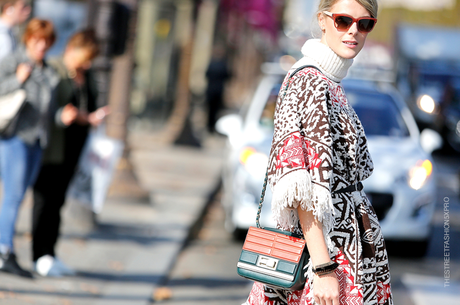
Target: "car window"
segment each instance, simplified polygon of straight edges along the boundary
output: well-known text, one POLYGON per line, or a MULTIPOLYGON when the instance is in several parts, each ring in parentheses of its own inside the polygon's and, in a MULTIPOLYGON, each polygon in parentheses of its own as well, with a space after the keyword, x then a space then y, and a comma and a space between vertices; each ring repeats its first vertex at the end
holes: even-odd
POLYGON ((390 95, 378 93, 358 92, 347 91, 347 97, 350 104, 351 104, 361 121, 367 136, 381 136, 404 137, 410 136, 408 128, 403 119, 399 110, 390 95))
POLYGON ((273 87, 271 91, 261 115, 259 122, 260 126, 262 127, 274 129, 274 116, 276 105, 276 103, 281 85, 281 83, 276 83, 273 87))
MULTIPOLYGON (((410 136, 409 131, 402 117, 391 96, 379 93, 357 92, 347 92, 347 97, 361 121, 365 129, 366 135, 385 136, 406 137, 410 136)), ((274 116, 278 94, 282 83, 277 83, 272 89, 260 117, 259 121, 260 127, 274 129, 274 116)))
POLYGON ((452 107, 459 108, 460 106, 460 77, 451 77, 451 78, 446 81, 446 82, 442 84, 442 87, 441 92, 442 90, 441 101, 445 107, 452 107))

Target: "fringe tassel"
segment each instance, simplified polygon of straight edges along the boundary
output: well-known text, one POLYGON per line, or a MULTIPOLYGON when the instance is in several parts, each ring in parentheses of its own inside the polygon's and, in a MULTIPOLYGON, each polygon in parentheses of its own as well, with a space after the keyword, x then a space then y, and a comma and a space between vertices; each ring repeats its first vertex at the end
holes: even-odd
POLYGON ((308 264, 304 267, 305 273, 304 275, 306 279, 306 285, 309 285, 310 289, 308 294, 307 297, 307 301, 308 299, 311 304, 314 304, 313 285, 314 274, 312 270, 312 263, 310 258, 308 264))
POLYGON ((273 190, 273 195, 271 204, 273 217, 282 230, 291 230, 298 225, 299 219, 297 211, 299 204, 304 211, 312 211, 316 219, 323 224, 323 233, 329 250, 333 252, 334 248, 329 236, 329 232, 331 232, 334 225, 334 207, 332 202, 331 193, 323 187, 313 183, 310 174, 307 170, 299 170, 292 172, 278 180, 273 190))

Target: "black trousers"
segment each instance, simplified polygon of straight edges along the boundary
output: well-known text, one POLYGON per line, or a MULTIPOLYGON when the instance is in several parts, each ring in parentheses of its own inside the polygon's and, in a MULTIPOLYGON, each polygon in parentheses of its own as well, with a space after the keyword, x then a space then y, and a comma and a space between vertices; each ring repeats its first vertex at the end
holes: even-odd
POLYGON ((210 133, 214 132, 215 128, 215 123, 216 123, 219 111, 223 108, 223 94, 209 94, 207 97, 208 115, 207 124, 207 128, 210 133))
POLYGON ((87 129, 75 128, 69 128, 66 132, 66 141, 64 158, 64 162, 59 164, 44 164, 40 170, 36 181, 33 187, 33 197, 34 203, 32 215, 32 239, 33 261, 35 261, 43 255, 48 255, 55 256, 55 248, 59 235, 59 231, 61 220, 61 209, 64 204, 67 190, 74 173, 83 147, 87 136, 87 129))

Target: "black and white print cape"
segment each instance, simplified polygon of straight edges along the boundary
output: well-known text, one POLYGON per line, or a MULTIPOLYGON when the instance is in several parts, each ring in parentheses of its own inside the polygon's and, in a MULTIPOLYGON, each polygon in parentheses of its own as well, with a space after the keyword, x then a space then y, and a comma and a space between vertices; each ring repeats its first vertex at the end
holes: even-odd
MULTIPOLYGON (((280 228, 302 234, 296 209, 299 205, 304 210, 312 211, 315 216, 323 225, 323 231, 332 259, 340 264, 336 272, 340 285, 340 305, 362 304, 366 305, 377 304, 393 305, 387 252, 376 214, 364 192, 342 193, 333 192, 364 180, 372 174, 373 164, 368 148, 365 134, 359 118, 347 101, 344 90, 340 83, 332 80, 323 73, 313 68, 306 68, 300 71, 289 80, 289 75, 296 69, 292 68, 286 77, 282 89, 290 83, 285 99, 278 99, 274 120, 275 127, 269 163, 269 182, 273 191, 272 212, 280 228)), ((308 279, 303 291, 293 292, 274 290, 256 282, 246 303, 253 305, 305 305, 314 304, 312 289, 312 276, 310 262, 306 267, 308 279)))

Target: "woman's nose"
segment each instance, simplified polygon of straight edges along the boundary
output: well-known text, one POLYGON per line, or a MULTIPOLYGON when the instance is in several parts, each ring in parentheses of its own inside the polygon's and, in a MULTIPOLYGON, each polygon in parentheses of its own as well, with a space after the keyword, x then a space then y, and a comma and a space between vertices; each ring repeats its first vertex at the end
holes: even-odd
POLYGON ((48 48, 48 44, 47 40, 43 39, 41 39, 38 43, 38 45, 37 45, 40 50, 46 50, 48 48))
POLYGON ((353 23, 348 30, 348 33, 352 35, 356 35, 358 32, 358 26, 357 22, 353 22, 353 23))

